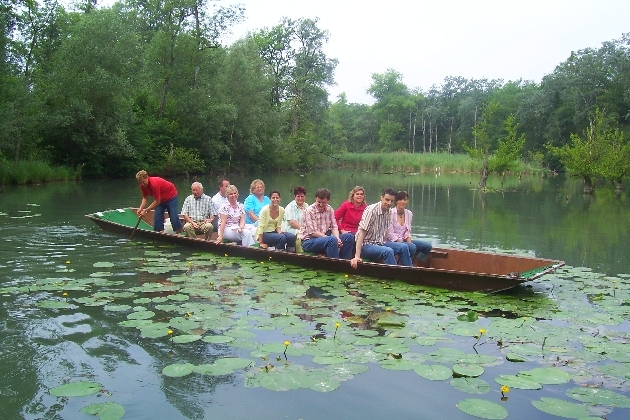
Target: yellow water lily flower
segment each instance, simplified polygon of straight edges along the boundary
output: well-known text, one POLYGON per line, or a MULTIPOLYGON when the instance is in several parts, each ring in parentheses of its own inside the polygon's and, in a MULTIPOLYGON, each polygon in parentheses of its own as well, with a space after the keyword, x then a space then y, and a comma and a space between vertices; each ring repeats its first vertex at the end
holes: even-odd
POLYGON ((167 332, 168 335, 172 335, 173 334, 173 330, 170 330, 170 328, 167 332))
POLYGON ((68 294, 69 293, 65 292, 61 295, 63 296, 67 296, 68 294))
POLYGON ((68 264, 72 263, 68 260, 64 263, 68 264))
POLYGON ((484 329, 480 329, 479 332, 481 335, 485 334, 486 332, 486 330, 484 329))
POLYGON ((287 348, 290 344, 290 342, 288 341, 284 341, 285 348, 286 346, 287 348))
POLYGON ((510 390, 511 389, 507 386, 503 385, 501 388, 501 392, 504 393, 508 393, 510 390))
POLYGON ((392 309, 388 307, 386 308, 385 309, 386 312, 390 312, 391 310, 392 309))
POLYGON ((225 257, 228 257, 228 254, 224 254, 225 257))
POLYGON ((349 277, 348 274, 345 274, 344 277, 347 278, 349 277))
POLYGON ((335 324, 336 328, 338 328, 342 325, 338 322, 336 323, 335 324))

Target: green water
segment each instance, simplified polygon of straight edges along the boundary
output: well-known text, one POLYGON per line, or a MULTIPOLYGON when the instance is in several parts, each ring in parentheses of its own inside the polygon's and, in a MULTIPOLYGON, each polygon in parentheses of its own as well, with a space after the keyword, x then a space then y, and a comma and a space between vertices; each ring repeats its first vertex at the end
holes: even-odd
MULTIPOLYGON (((91 403, 119 403, 126 411, 125 418, 318 418, 472 418, 455 407, 466 398, 479 398, 502 405, 512 418, 554 418, 533 407, 531 402, 549 397, 577 403, 564 392, 586 382, 630 397, 624 377, 630 357, 622 345, 628 341, 628 258, 630 211, 627 195, 599 189, 594 197, 582 197, 580 182, 561 179, 507 178, 503 191, 480 195, 472 189, 477 178, 451 174, 407 176, 330 171, 310 174, 253 175, 231 179, 245 199, 251 179, 261 176, 268 188, 282 191, 284 205, 290 201, 292 187, 305 184, 310 198, 318 187, 326 186, 332 191, 335 208, 355 184, 366 187, 368 202, 376 202, 383 187, 408 190, 415 234, 438 245, 523 253, 566 261, 570 268, 513 292, 489 297, 416 288, 397 282, 385 285, 375 281, 275 266, 193 255, 194 250, 171 248, 103 233, 82 215, 101 210, 139 205, 140 197, 135 180, 97 181, 7 188, 0 196, 0 224, 3 236, 0 246, 0 390, 2 419, 88 419, 79 409, 91 403), (232 345, 199 342, 176 344, 166 336, 148 339, 137 329, 118 325, 142 307, 156 312, 153 322, 168 322, 186 315, 136 299, 170 297, 174 292, 157 293, 129 292, 130 288, 159 283, 183 288, 192 301, 207 303, 217 312, 194 329, 203 335, 223 335, 243 328, 256 336, 232 345), (375 331, 393 346, 391 354, 402 354, 402 360, 452 367, 456 360, 433 354, 440 349, 455 349, 496 358, 479 378, 491 385, 490 392, 478 395, 459 391, 447 380, 431 381, 410 370, 389 370, 379 364, 388 353, 368 357, 369 352, 386 344, 357 340, 363 331, 375 331), (299 352, 313 337, 349 345, 334 354, 369 369, 342 381, 333 392, 321 392, 303 388, 277 392, 260 385, 261 369, 268 363, 279 369, 318 370, 326 367, 313 361, 314 356, 299 352), (568 384, 546 385, 539 391, 512 388, 502 402, 497 376, 555 364, 574 378, 568 384), (219 375, 192 374, 178 379, 161 374, 163 368, 174 363, 209 364, 230 355, 253 360, 253 367, 219 375), (95 381, 104 391, 87 397, 53 397, 48 390, 75 381, 95 381), (129 305, 129 309, 88 305, 85 300, 101 293, 120 293, 109 305, 129 305), (496 345, 499 339, 526 354, 528 362, 518 363, 504 361, 509 350, 496 345), (379 326, 376 320, 390 315, 405 320, 405 328, 379 326), (530 328, 523 335, 527 348, 519 348, 510 332, 521 325, 530 328), (291 342, 288 360, 276 349, 259 350, 267 344, 281 345, 286 339, 291 342), (457 315, 471 309, 482 315, 475 323, 457 321, 457 315), (291 315, 293 330, 270 320, 291 315), (442 338, 433 345, 420 345, 417 338, 425 336, 442 338), (46 301, 68 302, 69 308, 41 307, 46 301), (618 363, 617 376, 599 367, 618 363), (474 350, 479 328, 488 330, 474 350), (181 276, 188 274, 190 283, 181 284, 181 276), (334 340, 335 321, 342 324, 334 340), (80 281, 84 286, 65 287, 80 281)), ((591 414, 612 419, 628 418, 628 408, 598 407, 591 414)), ((181 204, 191 181, 176 179, 181 204)), ((215 180, 201 179, 210 195, 215 193, 215 180)), ((490 187, 500 188, 498 180, 491 179, 490 187)), ((186 335, 184 329, 175 329, 175 335, 186 335)))

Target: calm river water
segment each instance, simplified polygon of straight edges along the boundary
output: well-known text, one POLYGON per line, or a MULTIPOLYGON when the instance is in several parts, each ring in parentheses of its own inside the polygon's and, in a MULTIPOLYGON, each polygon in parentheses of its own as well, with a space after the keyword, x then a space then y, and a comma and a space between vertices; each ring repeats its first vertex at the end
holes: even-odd
MULTIPOLYGON (((583 197, 579 181, 530 177, 506 179, 503 192, 477 193, 477 176, 444 174, 412 175, 325 171, 303 174, 257 174, 232 179, 244 201, 252 178, 261 177, 268 188, 281 190, 283 205, 292 200, 292 187, 305 185, 310 203, 317 188, 328 187, 332 192, 331 205, 337 207, 355 184, 365 186, 368 204, 376 201, 385 186, 409 192, 415 234, 437 245, 526 254, 566 261, 568 268, 514 291, 491 296, 458 293, 301 270, 195 254, 194 250, 171 248, 104 233, 83 216, 90 212, 138 205, 141 197, 135 180, 109 180, 10 187, 0 194, 0 380, 0 419, 92 419, 80 409, 94 403, 107 410, 125 410, 124 419, 219 419, 472 418, 466 406, 490 403, 488 410, 505 410, 509 419, 556 418, 553 410, 577 410, 573 417, 624 419, 630 417, 630 366, 628 313, 630 309, 630 207, 628 194, 600 188, 593 197, 583 197), (249 365, 192 373, 180 377, 162 369, 187 365, 204 366, 232 358, 252 360, 249 365), (85 396, 53 396, 50 389, 78 381, 98 383, 97 393, 85 396), (561 370, 560 379, 534 377, 543 389, 527 389, 510 375, 533 378, 527 371, 539 368, 561 370), (483 373, 457 379, 424 369, 429 366, 451 369, 458 365, 482 367, 483 373), (591 390, 615 393, 615 408, 593 398, 591 390), (510 384, 510 390, 501 401, 501 383, 510 384), (516 353, 524 362, 506 361, 516 353), (475 312, 468 322, 458 316, 475 312)), ((191 179, 174 179, 180 193, 180 206, 188 192, 191 179)), ((216 193, 216 179, 201 178, 207 194, 216 193)), ((499 179, 491 177, 489 187, 500 188, 499 179)))

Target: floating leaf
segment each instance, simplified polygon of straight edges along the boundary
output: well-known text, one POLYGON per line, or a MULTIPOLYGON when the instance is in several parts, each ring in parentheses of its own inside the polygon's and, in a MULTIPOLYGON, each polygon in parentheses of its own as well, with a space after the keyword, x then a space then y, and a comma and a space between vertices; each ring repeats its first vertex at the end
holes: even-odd
POLYGON ((336 379, 331 377, 327 377, 316 380, 316 383, 309 388, 314 391, 323 392, 330 392, 335 390, 339 387, 341 383, 336 379))
POLYGON ((579 401, 591 404, 603 405, 624 408, 630 408, 630 398, 612 391, 597 388, 583 387, 577 387, 568 390, 566 393, 569 397, 579 401))
POLYGON ((415 366, 414 371, 420 376, 426 379, 433 380, 446 380, 452 376, 452 370, 442 365, 437 364, 429 365, 422 364, 415 366))
POLYGON ((577 404, 554 398, 543 397, 540 401, 532 401, 532 404, 539 410, 549 414, 555 415, 560 417, 576 419, 585 418, 589 417, 591 414, 587 408, 581 404, 577 404))
POLYGON ((336 356, 317 356, 313 357, 313 361, 314 363, 323 364, 339 364, 344 363, 347 361, 344 357, 339 355, 334 355, 336 356))
POLYGON ((479 399, 470 398, 459 402, 455 405, 463 412, 476 417, 487 419, 505 419, 509 414, 505 408, 498 404, 490 401, 479 399))
POLYGON ((461 378, 455 378, 451 380, 451 386, 463 392, 474 394, 485 394, 491 390, 491 386, 485 381, 481 379, 477 378, 459 377, 461 378))
POLYGON ((225 367, 231 369, 240 369, 255 365, 253 360, 248 359, 244 358, 232 357, 226 357, 224 358, 218 359, 214 362, 215 365, 225 367))
POLYGON ((182 344, 187 343, 189 343, 203 339, 201 335, 193 334, 188 334, 186 335, 178 335, 173 337, 172 340, 173 342, 182 344))
POLYGON ((162 372, 165 376, 174 377, 181 377, 186 376, 190 374, 194 371, 195 367, 192 363, 185 363, 183 364, 172 364, 167 366, 163 368, 162 372))
POLYGON ((484 368, 478 365, 472 364, 454 364, 453 369, 454 376, 473 377, 478 377, 484 373, 484 368))
POLYGON ((119 404, 110 402, 104 403, 94 403, 84 407, 79 410, 81 412, 92 415, 98 416, 100 420, 118 420, 122 418, 125 414, 125 410, 123 406, 119 404))
POLYGON ((526 357, 513 352, 511 352, 506 355, 506 359, 511 362, 526 362, 528 359, 526 357))
POLYGON ((221 336, 216 335, 212 336, 206 336, 202 338, 202 341, 209 343, 220 344, 227 343, 231 342, 235 340, 235 338, 227 336, 221 336))
POLYGON ((110 262, 95 262, 93 265, 93 267, 100 268, 110 268, 114 266, 114 263, 110 262))
POLYGON ((62 397, 73 397, 86 396, 94 394, 98 392, 102 387, 99 383, 93 382, 86 382, 81 381, 69 383, 61 386, 51 388, 49 392, 52 395, 62 397))
POLYGON ((507 386, 511 388, 533 390, 541 389, 542 385, 526 376, 518 375, 500 375, 499 377, 495 378, 495 382, 501 385, 507 386))
POLYGON ((526 371, 522 371, 517 374, 520 376, 524 376, 532 380, 544 385, 548 384, 551 385, 564 384, 569 382, 571 378, 569 374, 559 368, 549 367, 547 368, 536 368, 526 371))
POLYGON ((36 306, 41 308, 52 309, 66 309, 71 308, 74 306, 70 303, 65 301, 51 300, 47 300, 49 301, 41 301, 36 303, 36 306))

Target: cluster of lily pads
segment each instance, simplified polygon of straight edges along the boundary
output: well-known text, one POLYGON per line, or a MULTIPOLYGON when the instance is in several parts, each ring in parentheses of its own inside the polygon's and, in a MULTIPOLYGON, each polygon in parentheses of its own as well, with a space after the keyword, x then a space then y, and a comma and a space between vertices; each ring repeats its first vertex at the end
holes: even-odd
MULTIPOLYGON (((46 292, 50 295, 36 304, 41 308, 70 311, 81 305, 101 308, 144 340, 168 341, 177 355, 177 346, 211 346, 224 356, 203 365, 184 360, 162 367, 162 375, 175 378, 191 375, 242 375, 245 386, 280 391, 301 389, 330 393, 352 378, 374 368, 414 371, 421 380, 449 381, 454 389, 472 395, 488 395, 453 402, 461 411, 480 418, 499 419, 509 416, 503 401, 522 390, 538 390, 572 382, 576 385, 565 392, 567 399, 545 397, 532 401, 533 408, 566 418, 602 417, 614 410, 630 408, 626 381, 630 378, 629 334, 626 320, 630 314, 630 275, 607 276, 582 268, 564 267, 531 288, 506 294, 489 295, 432 289, 396 282, 386 282, 328 272, 308 270, 267 260, 251 261, 225 255, 197 254, 187 258, 169 251, 151 250, 137 260, 140 271, 156 280, 124 288, 121 281, 108 280, 117 266, 109 261, 93 264, 101 270, 86 278, 44 278, 31 285, 1 288, 0 293, 46 292), (507 376, 497 365, 514 364, 518 373, 507 376)), ((122 415, 125 410, 115 404, 84 407, 96 414, 104 410, 122 415)), ((78 382, 50 390, 53 395, 61 388, 100 389, 97 383, 78 382)))
MULTIPOLYGON (((0 216, 7 216, 11 219, 23 219, 42 216, 42 214, 38 213, 33 213, 33 211, 29 210, 17 210, 17 213, 21 214, 13 216, 8 213, 2 212, 0 210, 0 216)), ((39 205, 30 203, 25 205, 35 207, 39 207, 39 205)))

